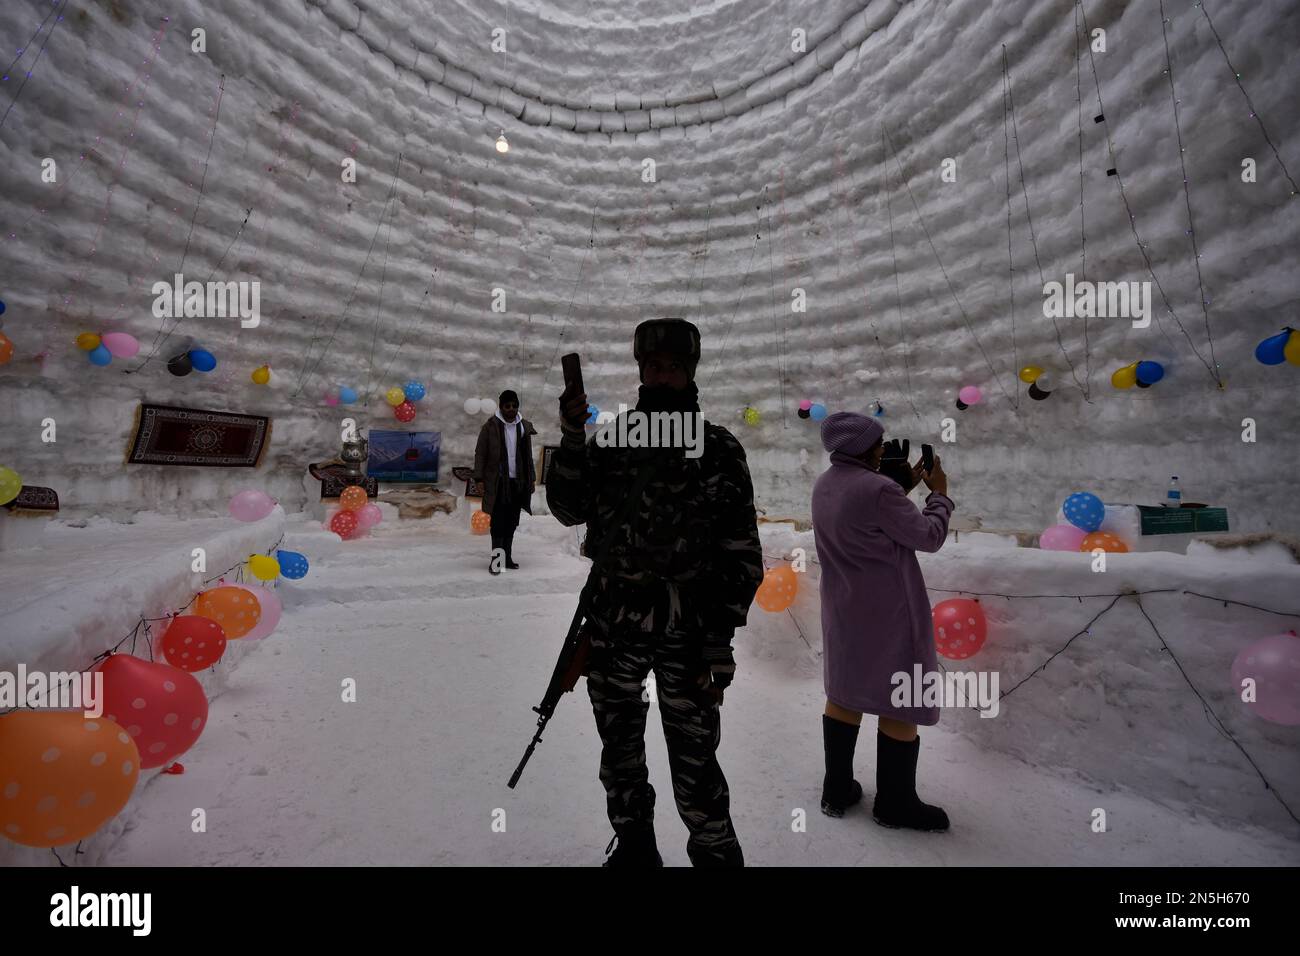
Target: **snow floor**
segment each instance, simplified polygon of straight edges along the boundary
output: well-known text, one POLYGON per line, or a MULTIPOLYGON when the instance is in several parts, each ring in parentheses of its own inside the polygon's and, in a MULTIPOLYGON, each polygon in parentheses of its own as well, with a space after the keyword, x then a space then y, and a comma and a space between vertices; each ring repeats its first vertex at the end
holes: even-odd
MULTIPOLYGON (((486 570, 487 537, 470 537, 454 516, 425 522, 387 522, 369 539, 343 544, 303 518, 291 518, 284 547, 312 554, 312 574, 285 592, 286 611, 278 631, 238 661, 212 705, 207 732, 183 760, 185 775, 152 777, 133 799, 125 832, 103 857, 109 865, 598 865, 611 833, 597 776, 599 745, 583 686, 565 698, 515 792, 504 785, 536 726, 531 707, 539 700, 586 570, 573 548, 573 534, 546 517, 526 518, 515 543, 522 569, 494 579, 486 570), (356 678, 357 703, 341 702, 341 680, 356 678), (207 832, 191 833, 192 810, 206 810, 207 832), (505 810, 505 832, 493 832, 494 811, 505 810)), ((881 829, 862 806, 838 821, 820 815, 822 687, 819 676, 776 675, 748 653, 743 630, 737 637, 739 675, 725 702, 721 762, 731 784, 733 817, 750 865, 1300 865, 1300 841, 1258 827, 1227 824, 1128 792, 1098 787, 985 749, 940 725, 922 730, 920 794, 947 809, 954 826, 948 834, 921 834, 881 829), (1107 807, 1108 833, 1092 833, 1090 810, 1107 807), (807 832, 793 832, 794 813, 806 809, 807 832)), ((686 865, 685 830, 673 807, 663 738, 652 706, 646 740, 652 780, 658 794, 657 834, 666 865, 686 865)), ((869 801, 874 787, 874 728, 867 718, 856 764, 869 801)))

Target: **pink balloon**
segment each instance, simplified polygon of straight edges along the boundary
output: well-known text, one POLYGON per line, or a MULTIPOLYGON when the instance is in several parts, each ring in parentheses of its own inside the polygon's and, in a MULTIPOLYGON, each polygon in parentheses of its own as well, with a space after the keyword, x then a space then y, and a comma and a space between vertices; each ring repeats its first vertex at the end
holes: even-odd
POLYGON ((253 489, 247 489, 234 495, 229 504, 229 513, 238 520, 245 522, 259 521, 269 515, 275 506, 275 501, 262 491, 253 489))
POLYGON ((1293 631, 1259 639, 1241 650, 1236 657, 1231 668, 1233 691, 1239 700, 1244 692, 1243 681, 1253 678, 1255 701, 1242 701, 1250 711, 1260 718, 1286 726, 1300 726, 1300 639, 1293 631))
POLYGON ((965 405, 974 405, 979 403, 982 398, 982 391, 976 386, 965 386, 959 392, 959 398, 965 405))
POLYGON ((963 659, 971 656, 981 649, 987 639, 987 621, 979 601, 965 598, 947 599, 932 608, 932 615, 936 648, 939 654, 948 659, 963 659))
POLYGON ((1058 524, 1044 530, 1040 536, 1040 548, 1047 550, 1075 552, 1079 551, 1087 532, 1070 524, 1058 524))
POLYGON ((805 399, 800 401, 799 406, 800 410, 806 411, 811 409, 812 403, 810 400, 805 399))
POLYGON ((383 517, 382 510, 378 505, 373 502, 369 502, 358 511, 358 518, 359 526, 362 530, 371 528, 377 525, 381 522, 383 517))
POLYGON ((111 332, 101 335, 101 344, 116 358, 129 358, 135 356, 140 351, 140 344, 137 339, 127 333, 111 332))
POLYGON ((240 639, 247 641, 261 640, 271 634, 278 624, 282 615, 283 607, 281 599, 276 589, 262 586, 251 586, 247 588, 259 601, 261 608, 261 616, 257 625, 240 639))
POLYGON ((334 406, 338 405, 340 400, 337 396, 327 393, 324 396, 324 401, 327 406, 334 406))

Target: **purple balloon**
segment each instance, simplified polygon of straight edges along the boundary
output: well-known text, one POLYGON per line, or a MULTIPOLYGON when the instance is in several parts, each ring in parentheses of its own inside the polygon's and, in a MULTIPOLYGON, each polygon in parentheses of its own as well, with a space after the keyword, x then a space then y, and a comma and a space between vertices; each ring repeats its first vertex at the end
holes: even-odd
POLYGON ((1040 548, 1048 550, 1078 552, 1086 536, 1087 532, 1070 524, 1058 524, 1044 530, 1040 536, 1040 548))
POLYGON ((229 504, 229 513, 238 520, 245 522, 259 521, 269 515, 275 506, 275 501, 260 490, 249 489, 240 492, 233 496, 229 504))
POLYGON ((276 590, 270 587, 258 586, 246 586, 246 590, 250 591, 259 601, 261 609, 261 614, 258 624, 240 639, 246 641, 260 640, 272 633, 281 619, 283 608, 282 602, 276 590))
POLYGON ((1231 668, 1233 691, 1240 701, 1244 692, 1243 682, 1248 679, 1254 680, 1254 701, 1243 701, 1246 707, 1258 717, 1285 726, 1300 726, 1300 639, 1293 631, 1266 637, 1252 643, 1239 652, 1231 668))

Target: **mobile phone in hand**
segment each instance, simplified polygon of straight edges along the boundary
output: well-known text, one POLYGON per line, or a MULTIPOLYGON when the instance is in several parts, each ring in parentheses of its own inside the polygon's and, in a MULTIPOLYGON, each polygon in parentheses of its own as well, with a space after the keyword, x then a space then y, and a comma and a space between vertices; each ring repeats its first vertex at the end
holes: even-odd
POLYGON ((934 463, 933 448, 931 444, 923 444, 922 449, 921 464, 923 473, 928 475, 932 471, 934 463))
POLYGON ((567 353, 561 358, 563 375, 567 391, 572 395, 582 394, 585 390, 583 384, 579 353, 567 353))

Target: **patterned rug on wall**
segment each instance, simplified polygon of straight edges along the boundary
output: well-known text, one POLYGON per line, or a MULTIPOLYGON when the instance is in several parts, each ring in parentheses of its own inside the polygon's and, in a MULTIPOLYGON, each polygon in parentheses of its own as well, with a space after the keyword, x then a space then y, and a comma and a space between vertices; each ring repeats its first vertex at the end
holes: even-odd
POLYGON ((228 467, 256 467, 269 441, 272 421, 266 417, 141 403, 137 413, 135 431, 127 459, 128 464, 228 467))

